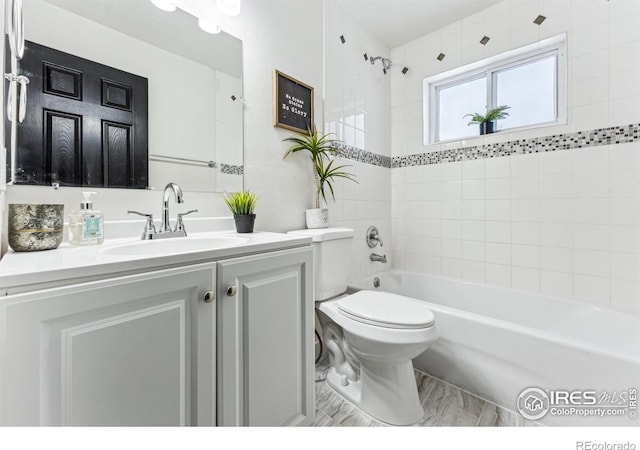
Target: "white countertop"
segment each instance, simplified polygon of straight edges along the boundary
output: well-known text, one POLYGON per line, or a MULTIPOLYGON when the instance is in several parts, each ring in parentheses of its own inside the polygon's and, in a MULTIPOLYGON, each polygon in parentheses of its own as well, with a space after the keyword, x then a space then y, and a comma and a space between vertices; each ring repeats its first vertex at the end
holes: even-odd
POLYGON ((185 252, 158 255, 132 254, 119 254, 116 248, 141 242, 140 237, 134 238, 106 239, 102 245, 73 246, 65 242, 57 249, 37 252, 15 252, 10 249, 0 261, 0 295, 7 295, 17 290, 24 292, 24 286, 88 277, 97 277, 124 272, 130 272, 213 261, 251 254, 309 245, 312 239, 308 237, 266 232, 239 234, 234 231, 216 231, 203 233, 190 233, 188 238, 169 238, 173 244, 182 239, 216 237, 227 237, 241 238, 247 242, 233 243, 219 248, 202 250, 190 248, 185 252))

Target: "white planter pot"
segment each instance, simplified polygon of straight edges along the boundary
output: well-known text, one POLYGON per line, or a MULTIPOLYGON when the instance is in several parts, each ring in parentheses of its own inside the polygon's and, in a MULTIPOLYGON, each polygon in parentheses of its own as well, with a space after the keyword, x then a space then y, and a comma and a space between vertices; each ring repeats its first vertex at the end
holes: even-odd
POLYGON ((307 228, 312 229, 323 228, 327 228, 329 224, 328 213, 328 209, 324 208, 320 209, 306 209, 306 220, 307 228))

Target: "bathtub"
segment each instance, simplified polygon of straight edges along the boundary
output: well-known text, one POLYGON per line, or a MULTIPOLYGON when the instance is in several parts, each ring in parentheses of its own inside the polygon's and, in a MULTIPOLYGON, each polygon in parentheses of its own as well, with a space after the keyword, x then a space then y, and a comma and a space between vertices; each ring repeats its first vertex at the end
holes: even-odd
MULTIPOLYGON (((475 284, 422 274, 394 271, 375 275, 381 281, 379 289, 423 300, 434 313, 440 336, 437 342, 414 360, 414 367, 510 410, 517 411, 517 398, 525 388, 536 387, 559 398, 550 405, 550 410, 539 422, 548 425, 579 426, 639 426, 638 409, 628 408, 622 416, 577 416, 570 408, 578 403, 591 403, 594 390, 598 402, 607 395, 611 398, 599 407, 614 411, 606 406, 621 403, 627 407, 640 386, 640 317, 611 309, 579 302, 479 284, 475 284), (582 391, 574 394, 573 400, 563 400, 563 391, 582 391)), ((350 290, 375 289, 373 276, 350 285, 350 290)))

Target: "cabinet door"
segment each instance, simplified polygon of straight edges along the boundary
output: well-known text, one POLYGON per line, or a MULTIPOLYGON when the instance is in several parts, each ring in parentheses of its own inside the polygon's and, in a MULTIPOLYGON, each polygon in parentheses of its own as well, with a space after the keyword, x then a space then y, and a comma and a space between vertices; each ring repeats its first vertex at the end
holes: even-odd
POLYGON ((215 425, 215 303, 204 303, 203 295, 215 287, 215 263, 160 271, 4 297, 0 301, 0 424, 9 425, 142 426, 215 425))
POLYGON ((314 412, 313 284, 312 249, 305 248, 218 262, 218 425, 267 426, 305 425, 313 422, 314 412))

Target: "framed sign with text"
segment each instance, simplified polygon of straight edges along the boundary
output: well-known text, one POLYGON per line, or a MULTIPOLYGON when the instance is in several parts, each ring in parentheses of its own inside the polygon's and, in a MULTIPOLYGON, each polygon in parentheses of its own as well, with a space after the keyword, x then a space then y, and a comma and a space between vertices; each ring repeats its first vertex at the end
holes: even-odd
POLYGON ((276 70, 274 76, 274 126, 283 128, 306 134, 308 129, 314 129, 313 115, 314 91, 312 87, 276 70))

